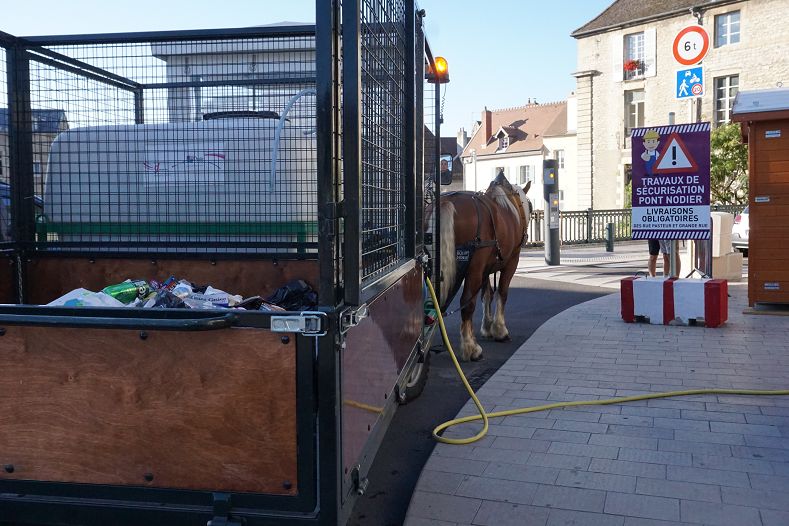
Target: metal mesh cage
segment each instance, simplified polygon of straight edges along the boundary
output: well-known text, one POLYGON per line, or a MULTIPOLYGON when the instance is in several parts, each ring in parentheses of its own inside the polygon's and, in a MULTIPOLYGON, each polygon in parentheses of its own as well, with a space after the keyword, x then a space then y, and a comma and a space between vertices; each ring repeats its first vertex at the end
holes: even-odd
POLYGON ((412 78, 406 75, 406 34, 413 21, 403 1, 395 2, 361 2, 360 26, 361 60, 361 98, 360 105, 362 117, 361 178, 362 195, 360 232, 362 245, 361 252, 362 283, 368 282, 392 267, 405 257, 406 198, 405 191, 407 134, 406 129, 406 82, 412 78))
POLYGON ((11 208, 10 177, 10 114, 8 105, 7 64, 7 49, 0 45, 0 249, 4 248, 12 239, 11 216, 12 212, 11 208))
POLYGON ((312 25, 242 30, 138 35, 125 41, 122 37, 91 40, 69 37, 30 48, 29 81, 33 184, 36 192, 44 197, 44 215, 36 224, 38 250, 75 250, 137 252, 261 253, 304 256, 317 253, 317 212, 315 122, 315 39, 312 25))

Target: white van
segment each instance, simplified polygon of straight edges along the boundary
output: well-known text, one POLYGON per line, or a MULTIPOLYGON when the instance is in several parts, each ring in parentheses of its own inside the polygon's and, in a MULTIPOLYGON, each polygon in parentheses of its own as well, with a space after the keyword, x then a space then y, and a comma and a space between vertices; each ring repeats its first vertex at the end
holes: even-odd
POLYGON ((228 112, 218 118, 196 122, 89 127, 73 129, 60 134, 52 145, 45 186, 45 204, 46 230, 64 242, 259 242, 276 243, 302 241, 316 230, 316 148, 314 132, 279 119, 273 112, 228 112), (276 126, 282 126, 279 140, 275 140, 276 126), (272 169, 272 159, 276 149, 276 167, 272 169))

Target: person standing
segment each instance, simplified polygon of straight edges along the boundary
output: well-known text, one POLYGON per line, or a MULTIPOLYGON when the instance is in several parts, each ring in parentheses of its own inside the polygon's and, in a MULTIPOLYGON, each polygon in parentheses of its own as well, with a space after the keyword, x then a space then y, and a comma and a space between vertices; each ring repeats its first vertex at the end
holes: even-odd
MULTIPOLYGON (((671 274, 670 269, 670 259, 669 254, 670 252, 671 240, 662 240, 648 239, 649 249, 648 272, 651 277, 656 277, 657 258, 660 253, 663 257, 663 276, 668 276, 671 274)), ((674 255, 676 264, 676 277, 678 277, 680 273, 680 259, 678 253, 674 255)))

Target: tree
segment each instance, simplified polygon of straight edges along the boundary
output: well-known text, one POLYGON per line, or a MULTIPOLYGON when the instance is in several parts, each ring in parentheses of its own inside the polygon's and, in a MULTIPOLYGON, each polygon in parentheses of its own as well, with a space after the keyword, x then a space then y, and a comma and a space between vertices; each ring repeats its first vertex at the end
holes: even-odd
POLYGON ((747 145, 742 143, 739 124, 731 123, 715 128, 711 134, 711 168, 710 172, 711 184, 711 203, 720 204, 742 204, 747 203, 748 199, 749 184, 747 171, 748 165, 748 154, 747 145))

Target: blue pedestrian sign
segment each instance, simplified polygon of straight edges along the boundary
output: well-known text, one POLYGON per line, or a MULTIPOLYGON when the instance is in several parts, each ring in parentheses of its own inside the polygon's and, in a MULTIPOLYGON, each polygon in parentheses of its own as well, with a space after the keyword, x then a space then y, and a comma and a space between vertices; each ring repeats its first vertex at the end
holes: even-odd
POLYGON ((704 94, 703 73, 703 66, 697 66, 677 71, 677 79, 675 91, 675 95, 677 99, 684 99, 700 97, 704 94))

